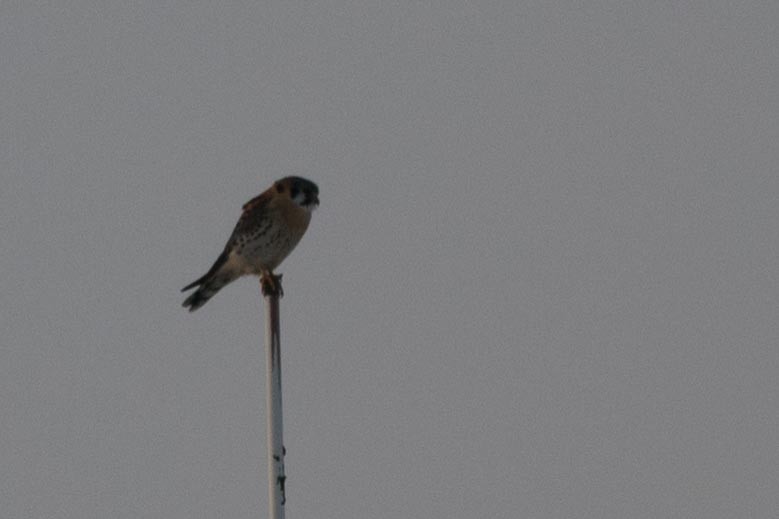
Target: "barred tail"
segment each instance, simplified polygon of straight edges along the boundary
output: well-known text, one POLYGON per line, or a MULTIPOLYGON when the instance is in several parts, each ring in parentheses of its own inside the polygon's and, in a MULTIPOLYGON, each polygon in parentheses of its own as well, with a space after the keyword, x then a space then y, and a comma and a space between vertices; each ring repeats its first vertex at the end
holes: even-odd
POLYGON ((182 306, 189 309, 190 313, 204 305, 207 301, 226 285, 238 277, 236 274, 226 267, 228 256, 226 253, 222 253, 215 263, 205 275, 182 289, 184 291, 199 286, 199 288, 184 301, 182 306))

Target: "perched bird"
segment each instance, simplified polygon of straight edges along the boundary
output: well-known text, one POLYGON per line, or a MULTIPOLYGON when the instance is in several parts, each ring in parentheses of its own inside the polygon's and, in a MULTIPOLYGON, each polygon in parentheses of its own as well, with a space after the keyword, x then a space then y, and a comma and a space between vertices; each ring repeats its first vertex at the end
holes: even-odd
POLYGON ((273 285, 279 281, 272 271, 286 258, 299 242, 308 227, 312 212, 319 203, 317 185, 307 179, 291 176, 278 180, 267 190, 244 205, 242 214, 224 250, 210 269, 205 275, 182 289, 184 291, 197 287, 199 288, 182 303, 191 312, 199 308, 226 285, 241 276, 252 274, 262 276, 263 282, 273 285))

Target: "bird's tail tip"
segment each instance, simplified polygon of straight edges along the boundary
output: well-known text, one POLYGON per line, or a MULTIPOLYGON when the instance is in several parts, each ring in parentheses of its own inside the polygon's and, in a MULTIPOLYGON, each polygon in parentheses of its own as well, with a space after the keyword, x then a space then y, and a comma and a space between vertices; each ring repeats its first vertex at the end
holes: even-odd
POLYGON ((204 305, 208 298, 204 298, 199 292, 195 292, 186 299, 182 304, 183 307, 188 309, 189 312, 193 312, 199 308, 204 305))
POLYGON ((202 284, 198 289, 186 298, 182 304, 183 307, 188 308, 189 312, 193 312, 201 307, 217 293, 224 285, 224 283, 218 283, 219 280, 214 280, 202 284))

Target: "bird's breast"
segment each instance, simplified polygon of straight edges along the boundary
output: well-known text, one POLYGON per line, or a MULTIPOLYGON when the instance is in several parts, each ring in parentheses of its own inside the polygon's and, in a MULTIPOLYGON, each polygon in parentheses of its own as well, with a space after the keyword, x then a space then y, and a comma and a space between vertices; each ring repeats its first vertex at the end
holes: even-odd
MULTIPOLYGON (((263 270, 273 270, 286 258, 300 241, 310 221, 310 215, 299 215, 295 211, 279 209, 271 212, 270 217, 265 221, 262 232, 255 233, 243 245, 241 254, 258 274, 263 270)), ((304 209, 302 213, 308 213, 304 209)))

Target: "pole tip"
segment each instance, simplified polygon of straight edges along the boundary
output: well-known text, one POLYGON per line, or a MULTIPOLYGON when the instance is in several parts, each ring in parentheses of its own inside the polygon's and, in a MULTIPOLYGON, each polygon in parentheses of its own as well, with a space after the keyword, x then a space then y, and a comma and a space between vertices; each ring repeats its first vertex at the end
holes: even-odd
POLYGON ((259 278, 263 296, 278 297, 283 296, 283 291, 281 283, 282 274, 265 273, 259 278))

